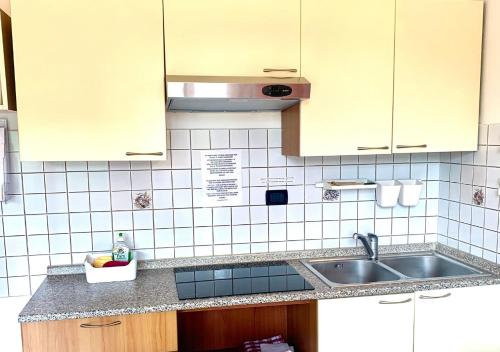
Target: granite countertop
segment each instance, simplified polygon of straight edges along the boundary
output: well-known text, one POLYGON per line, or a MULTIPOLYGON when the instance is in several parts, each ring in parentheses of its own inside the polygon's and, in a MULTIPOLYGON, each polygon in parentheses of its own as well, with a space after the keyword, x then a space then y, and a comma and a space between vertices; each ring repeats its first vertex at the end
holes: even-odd
POLYGON ((20 323, 54 320, 72 319, 131 314, 228 306, 293 301, 404 293, 427 290, 496 284, 500 284, 500 268, 495 264, 474 256, 440 244, 431 244, 380 246, 379 255, 436 251, 484 271, 486 275, 428 280, 406 280, 360 285, 344 285, 331 288, 303 265, 300 260, 308 258, 333 257, 344 257, 366 255, 361 247, 317 250, 211 257, 166 259, 140 262, 136 281, 90 284, 86 282, 83 265, 59 266, 49 267, 48 276, 19 315, 18 319, 20 323), (272 293, 202 299, 178 300, 174 274, 175 267, 270 261, 285 260, 297 270, 315 289, 308 291, 272 293))

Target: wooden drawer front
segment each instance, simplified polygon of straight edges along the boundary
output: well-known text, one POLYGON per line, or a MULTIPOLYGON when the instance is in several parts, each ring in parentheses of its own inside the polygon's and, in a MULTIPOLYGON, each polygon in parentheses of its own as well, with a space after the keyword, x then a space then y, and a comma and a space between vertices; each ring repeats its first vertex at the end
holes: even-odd
POLYGON ((176 312, 158 313, 97 318, 27 323, 22 324, 23 351, 52 352, 65 351, 86 352, 145 351, 168 352, 177 350, 177 333, 176 312))

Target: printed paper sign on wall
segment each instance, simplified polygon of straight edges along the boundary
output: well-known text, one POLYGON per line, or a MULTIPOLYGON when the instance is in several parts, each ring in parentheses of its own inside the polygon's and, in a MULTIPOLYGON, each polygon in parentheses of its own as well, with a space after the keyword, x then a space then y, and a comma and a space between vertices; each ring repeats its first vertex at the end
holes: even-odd
POLYGON ((209 207, 242 205, 242 184, 241 161, 241 155, 239 151, 229 150, 213 150, 211 151, 205 151, 201 152, 202 181, 203 189, 204 206, 209 207))

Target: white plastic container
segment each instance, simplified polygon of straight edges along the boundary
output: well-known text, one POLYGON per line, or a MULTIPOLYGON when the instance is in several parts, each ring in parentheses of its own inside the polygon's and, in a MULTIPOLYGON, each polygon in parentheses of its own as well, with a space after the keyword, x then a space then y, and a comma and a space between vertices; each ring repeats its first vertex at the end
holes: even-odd
POLYGON ((392 180, 386 181, 377 181, 376 196, 377 204, 381 207, 394 207, 397 203, 399 194, 400 194, 401 185, 399 182, 392 180))
POLYGON ((403 206, 407 206, 409 207, 417 205, 419 201, 423 183, 419 180, 399 180, 402 186, 401 191, 399 197, 399 203, 403 206))
POLYGON ((115 282, 118 281, 130 281, 136 279, 137 269, 137 261, 133 252, 133 257, 131 261, 128 265, 124 266, 116 267, 111 267, 95 268, 91 265, 98 256, 90 254, 87 255, 84 263, 86 275, 87 282, 90 283, 115 282))

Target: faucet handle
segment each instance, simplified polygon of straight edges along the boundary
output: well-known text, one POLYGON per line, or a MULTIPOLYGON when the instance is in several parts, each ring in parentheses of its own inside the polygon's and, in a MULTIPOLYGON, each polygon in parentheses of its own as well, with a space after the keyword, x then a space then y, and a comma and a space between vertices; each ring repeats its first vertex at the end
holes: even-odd
POLYGON ((353 237, 353 239, 357 240, 358 238, 364 236, 358 233, 354 233, 352 237, 353 237))
POLYGON ((368 233, 367 235, 368 239, 370 242, 370 243, 375 245, 376 247, 378 244, 378 236, 372 233, 368 233))

